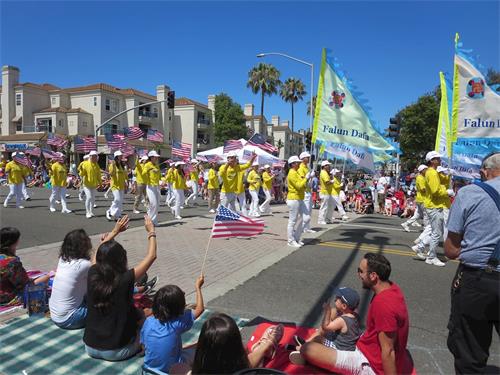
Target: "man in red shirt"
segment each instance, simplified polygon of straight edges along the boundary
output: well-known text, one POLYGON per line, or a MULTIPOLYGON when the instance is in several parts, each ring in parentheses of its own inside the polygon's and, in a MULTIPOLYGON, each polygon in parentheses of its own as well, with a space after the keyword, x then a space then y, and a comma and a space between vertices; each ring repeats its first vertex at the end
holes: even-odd
POLYGON ((301 355, 310 363, 319 367, 344 374, 411 374, 414 366, 406 349, 409 327, 408 313, 403 294, 399 287, 388 279, 392 270, 390 263, 382 254, 367 253, 361 261, 357 272, 362 282, 363 288, 372 290, 374 294, 368 312, 366 324, 366 330, 357 343, 356 351, 345 351, 333 349, 316 342, 309 342, 301 346, 301 355))

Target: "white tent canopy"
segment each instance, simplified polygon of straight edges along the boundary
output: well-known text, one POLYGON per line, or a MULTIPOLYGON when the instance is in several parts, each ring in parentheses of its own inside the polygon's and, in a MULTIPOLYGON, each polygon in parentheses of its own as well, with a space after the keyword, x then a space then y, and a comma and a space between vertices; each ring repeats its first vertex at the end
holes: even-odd
MULTIPOLYGON (((249 158, 251 153, 255 152, 259 158, 255 159, 258 161, 259 165, 272 164, 280 161, 279 158, 267 152, 256 146, 249 145, 245 139, 240 139, 244 148, 236 151, 240 163, 245 163, 249 158)), ((221 146, 216 148, 209 150, 197 153, 197 155, 204 156, 212 156, 216 155, 224 159, 221 161, 226 161, 226 155, 223 151, 223 146, 221 146)))

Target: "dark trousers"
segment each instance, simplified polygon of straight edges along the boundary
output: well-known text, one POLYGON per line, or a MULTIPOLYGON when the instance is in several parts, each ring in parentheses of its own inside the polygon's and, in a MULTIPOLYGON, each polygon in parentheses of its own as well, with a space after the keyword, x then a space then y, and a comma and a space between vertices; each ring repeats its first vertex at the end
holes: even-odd
POLYGON ((500 272, 489 273, 460 265, 452 284, 451 293, 451 312, 448 327, 449 333, 447 343, 448 347, 454 358, 455 370, 457 374, 483 374, 487 364, 494 326, 499 336, 500 292, 500 272))

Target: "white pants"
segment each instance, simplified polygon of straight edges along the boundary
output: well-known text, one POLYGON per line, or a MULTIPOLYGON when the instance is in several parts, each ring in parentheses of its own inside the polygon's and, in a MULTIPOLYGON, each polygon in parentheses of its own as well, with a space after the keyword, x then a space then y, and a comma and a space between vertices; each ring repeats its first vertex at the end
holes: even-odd
POLYGON ((24 199, 26 200, 30 198, 29 194, 28 194, 26 185, 24 181, 22 183, 22 194, 24 199))
POLYGON ((124 190, 112 190, 113 198, 114 198, 109 210, 110 215, 116 219, 120 218, 122 213, 124 197, 124 190))
POLYGON ((256 190, 249 190, 250 196, 251 194, 252 200, 250 206, 249 215, 252 216, 260 215, 259 212, 259 202, 258 191, 256 190))
POLYGON ((196 200, 198 195, 198 191, 199 187, 197 182, 193 180, 191 184, 192 192, 185 201, 187 205, 188 204, 191 203, 190 201, 192 200, 192 203, 195 203, 196 200))
POLYGON ((246 201, 246 195, 244 192, 237 195, 236 196, 240 209, 240 211, 243 215, 247 215, 248 213, 246 201))
POLYGON ((263 189, 264 193, 266 197, 265 201, 260 206, 260 211, 264 213, 269 213, 273 212, 271 210, 270 203, 272 199, 271 192, 271 191, 267 189, 263 189))
POLYGON ((443 208, 433 208, 428 210, 428 215, 430 223, 431 229, 430 241, 429 248, 429 253, 428 258, 436 258, 436 254, 438 245, 443 233, 444 225, 443 227, 444 219, 443 208))
MULTIPOLYGON (((234 211, 236 211, 236 194, 234 193, 221 192, 221 205, 222 205, 234 211)), ((245 214, 243 211, 241 212, 245 214)))
POLYGON ((449 208, 444 208, 443 211, 443 220, 444 218, 443 224, 444 228, 443 229, 443 241, 445 241, 447 237, 448 232, 447 227, 449 212, 449 208))
POLYGON ((149 203, 147 211, 147 215, 150 217, 153 224, 158 225, 158 211, 160 199, 160 193, 159 186, 155 186, 147 185, 146 189, 146 193, 148 198, 149 203))
POLYGON ((423 204, 419 203, 417 203, 415 211, 413 216, 403 224, 410 225, 417 221, 419 218, 423 218, 424 214, 423 213, 423 204))
POLYGON ((318 223, 330 221, 333 221, 333 210, 335 202, 334 201, 333 196, 332 196, 328 194, 320 194, 321 203, 320 206, 318 218, 318 223))
POLYGON ((430 237, 432 229, 431 228, 430 222, 428 216, 427 210, 424 206, 423 211, 423 218, 424 228, 423 232, 419 235, 418 240, 419 252, 423 252, 426 246, 430 245, 430 237))
POLYGON ((312 196, 311 192, 305 192, 304 202, 305 206, 305 210, 303 214, 303 222, 304 230, 309 230, 311 229, 310 220, 311 222, 312 202, 312 196))
POLYGON ((11 198, 15 196, 16 198, 16 207, 20 207, 23 194, 22 196, 22 188, 23 184, 21 183, 19 184, 9 184, 9 193, 5 199, 4 202, 4 206, 7 206, 8 203, 11 198))
POLYGON ((66 187, 54 186, 52 186, 52 192, 49 198, 49 204, 50 209, 55 209, 55 201, 58 200, 61 202, 62 207, 62 211, 66 211, 67 209, 67 204, 65 195, 66 193, 66 187))
POLYGON ((171 183, 167 183, 167 191, 165 203, 166 203, 169 207, 174 198, 173 188, 171 183))
POLYGON ((287 239, 289 243, 293 241, 300 241, 300 238, 303 232, 303 214, 305 209, 305 205, 303 200, 287 200, 286 203, 289 209, 289 217, 287 231, 287 239))
POLYGON ((184 205, 185 196, 184 194, 184 190, 182 189, 175 189, 174 192, 175 199, 174 214, 176 217, 180 217, 180 212, 181 208, 180 207, 184 205))
POLYGON ((85 186, 83 188, 86 198, 85 203, 86 213, 87 215, 92 214, 93 214, 93 207, 95 203, 95 199, 96 189, 94 188, 89 188, 85 186))
POLYGON ((344 209, 341 201, 340 196, 332 196, 334 201, 334 203, 336 206, 340 215, 342 216, 346 215, 346 213, 344 209))

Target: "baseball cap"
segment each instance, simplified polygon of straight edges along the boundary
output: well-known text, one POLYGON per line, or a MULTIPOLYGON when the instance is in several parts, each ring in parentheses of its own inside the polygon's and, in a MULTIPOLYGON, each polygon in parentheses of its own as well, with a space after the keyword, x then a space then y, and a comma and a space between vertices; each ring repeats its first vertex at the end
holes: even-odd
POLYGON ((330 173, 333 174, 339 173, 341 171, 339 169, 335 168, 333 168, 330 173))
POLYGON ((87 154, 83 156, 83 160, 85 160, 89 159, 89 155, 87 154))
POLYGON ((229 151, 227 155, 228 159, 230 157, 237 157, 237 153, 234 151, 229 151))
POLYGON ((253 166, 259 166, 259 162, 258 161, 254 161, 252 165, 253 166))
POLYGON ((192 159, 191 162, 191 163, 195 164, 198 164, 200 162, 196 159, 192 159))
POLYGON ((347 287, 340 287, 342 288, 338 288, 335 292, 335 297, 337 297, 341 299, 343 303, 347 304, 348 307, 353 310, 354 309, 358 306, 360 301, 360 297, 357 291, 351 288, 347 287))
POLYGON ((442 173, 443 173, 447 172, 447 168, 441 167, 443 166, 439 166, 436 168, 437 172, 442 173))
POLYGON ((267 165, 264 165, 264 169, 267 169, 271 168, 269 164, 265 164, 267 165))
POLYGON ((185 162, 181 161, 176 161, 178 162, 175 162, 174 166, 176 167, 181 165, 185 165, 185 162))
POLYGON ((299 156, 299 160, 300 158, 301 160, 308 157, 311 157, 310 153, 309 153, 305 151, 306 152, 302 152, 299 156))
POLYGON ((18 153, 17 152, 13 152, 12 155, 12 157, 15 157, 18 153))
POLYGON ((302 161, 295 155, 293 156, 292 156, 288 159, 288 163, 289 165, 293 163, 300 162, 302 161))
POLYGON ((428 168, 429 167, 423 164, 422 164, 418 166, 417 170, 420 172, 424 171, 423 170, 428 168))
POLYGON ((122 156, 124 154, 119 150, 118 150, 114 152, 114 157, 122 156))
POLYGON ((326 165, 331 165, 331 163, 327 160, 325 160, 321 162, 321 167, 328 166, 326 165))
POLYGON ((154 150, 153 150, 148 153, 148 157, 159 157, 160 155, 154 150))
POLYGON ((148 156, 146 155, 144 155, 139 158, 141 159, 139 160, 144 161, 148 160, 148 156))
POLYGON ((93 150, 91 151, 90 151, 88 155, 91 156, 93 156, 98 155, 97 151, 93 150))
POLYGON ((431 151, 427 153, 425 158, 427 162, 435 158, 441 158, 442 156, 438 152, 434 151, 431 151))

